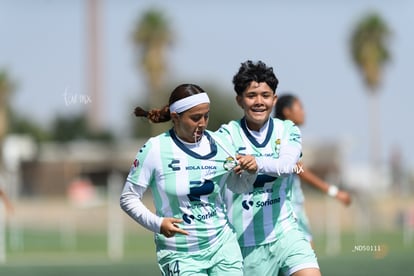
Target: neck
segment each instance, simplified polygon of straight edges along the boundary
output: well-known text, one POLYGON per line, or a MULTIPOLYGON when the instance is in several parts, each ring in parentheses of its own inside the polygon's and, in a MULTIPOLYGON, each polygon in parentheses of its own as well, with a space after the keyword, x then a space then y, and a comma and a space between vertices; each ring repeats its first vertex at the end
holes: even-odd
POLYGON ((260 131, 260 130, 267 122, 267 121, 261 124, 256 124, 252 122, 250 122, 246 120, 246 124, 249 130, 254 131, 260 131))
POLYGON ((200 142, 200 140, 201 140, 203 136, 199 137, 196 138, 198 139, 194 139, 194 137, 190 138, 187 137, 182 135, 173 128, 174 131, 177 137, 178 138, 183 142, 193 144, 200 142))

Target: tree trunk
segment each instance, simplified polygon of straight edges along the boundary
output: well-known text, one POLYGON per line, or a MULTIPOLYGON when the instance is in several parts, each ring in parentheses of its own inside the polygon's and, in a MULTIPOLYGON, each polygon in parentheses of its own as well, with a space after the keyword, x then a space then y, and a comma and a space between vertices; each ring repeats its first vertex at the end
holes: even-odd
MULTIPOLYGON (((147 54, 149 66, 147 70, 148 80, 148 84, 150 96, 149 97, 150 108, 160 109, 161 108, 168 104, 168 96, 165 95, 163 89, 164 87, 165 69, 163 53, 163 47, 152 47, 147 54)), ((171 127, 170 121, 166 123, 151 123, 151 136, 155 136, 164 132, 171 127)))
POLYGON ((0 145, 2 144, 3 140, 6 135, 8 127, 7 112, 6 107, 0 106, 0 145))
POLYGON ((381 163, 381 140, 380 127, 381 117, 380 119, 379 93, 376 91, 372 91, 369 94, 369 106, 370 104, 369 113, 369 122, 370 128, 369 141, 370 149, 369 147, 370 153, 369 151, 370 157, 370 164, 373 170, 373 171, 377 171, 380 167, 381 163))
POLYGON ((7 134, 8 130, 8 114, 7 110, 8 102, 7 97, 0 97, 2 98, 0 104, 0 171, 3 167, 3 148, 4 140, 7 134))
MULTIPOLYGON (((160 88, 156 87, 156 88, 151 89, 150 96, 150 108, 160 109, 161 108, 168 104, 168 101, 160 88)), ((151 127, 150 134, 152 136, 156 136, 164 132, 169 129, 172 125, 171 120, 170 122, 158 123, 149 123, 151 124, 150 129, 151 127)))

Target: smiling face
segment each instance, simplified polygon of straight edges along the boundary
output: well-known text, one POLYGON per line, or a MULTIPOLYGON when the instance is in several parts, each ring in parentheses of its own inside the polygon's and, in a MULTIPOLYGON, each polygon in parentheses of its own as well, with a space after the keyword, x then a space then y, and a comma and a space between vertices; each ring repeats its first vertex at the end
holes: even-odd
POLYGON ((259 82, 252 81, 245 91, 239 96, 239 94, 236 98, 237 103, 243 108, 248 128, 255 131, 259 131, 262 126, 266 123, 270 116, 276 103, 277 97, 269 86, 266 82, 259 82))
POLYGON ((178 137, 183 140, 187 142, 193 143, 200 140, 208 124, 209 114, 209 103, 204 103, 193 107, 187 110, 180 114, 173 112, 171 115, 174 125, 174 129, 178 137))

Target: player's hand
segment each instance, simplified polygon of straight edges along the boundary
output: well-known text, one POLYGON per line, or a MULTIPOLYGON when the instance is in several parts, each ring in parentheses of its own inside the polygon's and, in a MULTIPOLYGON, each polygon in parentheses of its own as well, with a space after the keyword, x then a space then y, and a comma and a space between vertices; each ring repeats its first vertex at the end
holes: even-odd
POLYGON ((178 233, 179 234, 187 235, 190 234, 186 231, 178 227, 177 223, 180 223, 184 220, 180 219, 168 217, 164 217, 162 222, 160 231, 164 236, 168 238, 172 237, 176 234, 178 233))
POLYGON ((256 173, 258 169, 258 168, 255 157, 251 155, 237 155, 236 157, 238 164, 234 169, 235 173, 240 174, 244 171, 246 171, 252 174, 256 173))
POLYGON ((351 201, 351 197, 349 193, 345 191, 340 190, 336 196, 336 198, 340 201, 345 205, 347 206, 350 205, 351 201))

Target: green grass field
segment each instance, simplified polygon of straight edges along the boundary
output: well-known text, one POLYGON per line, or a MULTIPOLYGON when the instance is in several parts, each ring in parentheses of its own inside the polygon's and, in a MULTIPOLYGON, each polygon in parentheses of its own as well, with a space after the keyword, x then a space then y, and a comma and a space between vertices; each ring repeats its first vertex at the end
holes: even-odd
MULTIPOLYGON (((111 261, 106 255, 106 239, 105 235, 87 234, 78 235, 75 248, 69 249, 62 249, 61 239, 58 233, 52 233, 36 231, 24 231, 24 248, 15 251, 8 249, 7 263, 0 265, 0 275, 10 276, 37 275, 47 276, 52 275, 66 276, 73 275, 97 275, 101 276, 112 275, 149 275, 160 275, 155 260, 155 250, 151 234, 137 234, 127 236, 125 244, 125 254, 122 261, 111 261)), ((414 261, 414 246, 408 247, 403 246, 401 234, 395 233, 378 233, 372 234, 369 243, 365 241, 363 245, 378 245, 377 251, 366 252, 368 251, 352 252, 356 245, 353 235, 342 235, 341 240, 341 248, 340 253, 334 256, 328 256, 325 252, 325 240, 321 237, 315 237, 315 247, 323 275, 359 275, 363 276, 370 275, 411 275, 409 264, 414 261)))

